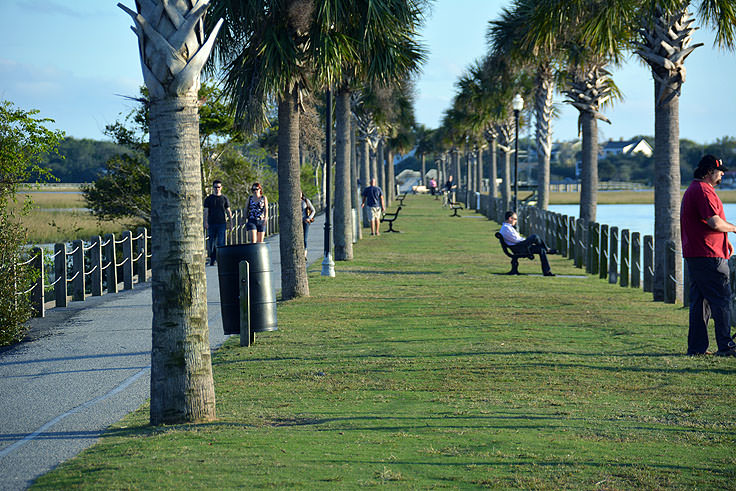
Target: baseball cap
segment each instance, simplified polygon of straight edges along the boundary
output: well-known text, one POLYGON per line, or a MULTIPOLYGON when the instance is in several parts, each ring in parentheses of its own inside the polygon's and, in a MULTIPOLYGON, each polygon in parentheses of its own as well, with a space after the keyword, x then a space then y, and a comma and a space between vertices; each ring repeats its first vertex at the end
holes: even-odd
POLYGON ((719 170, 726 173, 729 169, 723 165, 723 161, 720 159, 718 159, 712 155, 708 154, 703 157, 698 164, 698 168, 706 172, 712 169, 719 170))

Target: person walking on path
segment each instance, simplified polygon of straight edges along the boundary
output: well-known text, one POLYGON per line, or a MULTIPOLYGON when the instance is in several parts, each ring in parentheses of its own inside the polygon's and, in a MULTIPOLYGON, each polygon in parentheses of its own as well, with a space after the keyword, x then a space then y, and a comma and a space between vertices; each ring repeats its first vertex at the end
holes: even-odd
POLYGON ((361 207, 363 208, 367 205, 369 209, 369 216, 371 227, 371 235, 380 235, 380 230, 379 230, 381 214, 385 211, 385 205, 383 193, 380 187, 376 186, 376 178, 370 178, 370 185, 363 190, 361 207))
POLYGON ((233 217, 228 198, 222 192, 222 181, 216 180, 212 183, 213 191, 204 201, 204 223, 205 233, 209 238, 209 251, 210 265, 214 265, 216 261, 216 248, 224 245, 227 225, 227 221, 233 217))
POLYGON ((508 210, 505 214, 505 220, 501 227, 500 232, 503 237, 504 241, 514 253, 521 254, 538 254, 541 262, 542 272, 544 276, 555 276, 551 271, 548 259, 546 254, 556 254, 557 250, 548 248, 541 238, 534 234, 525 239, 519 233, 515 227, 518 220, 517 213, 508 210))
POLYGON ((310 224, 314 221, 314 217, 316 213, 316 210, 312 203, 302 192, 301 195, 302 222, 303 226, 304 245, 304 249, 305 259, 307 256, 307 241, 309 228, 310 224))
POLYGON ((688 355, 706 354, 709 345, 707 327, 708 321, 712 316, 715 326, 715 336, 718 348, 716 355, 725 356, 736 356, 736 345, 730 335, 730 299, 731 295, 728 260, 734 250, 728 239, 728 232, 736 232, 736 226, 726 221, 723 204, 714 189, 721 181, 724 174, 727 170, 722 161, 711 155, 705 155, 700 161, 694 172, 694 179, 689 186, 683 196, 680 215, 682 251, 690 275, 690 308, 689 312, 688 355))
POLYGON ((266 223, 268 216, 268 200, 263 194, 261 183, 255 182, 251 188, 251 194, 248 200, 246 230, 250 238, 249 242, 254 243, 264 241, 266 223))

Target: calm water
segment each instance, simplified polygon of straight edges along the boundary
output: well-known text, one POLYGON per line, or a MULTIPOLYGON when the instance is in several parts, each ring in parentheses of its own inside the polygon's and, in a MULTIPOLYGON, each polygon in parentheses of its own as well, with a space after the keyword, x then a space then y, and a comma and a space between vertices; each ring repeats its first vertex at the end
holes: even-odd
MULTIPOLYGON (((610 227, 616 226, 620 230, 627 229, 633 232, 639 232, 643 238, 644 235, 654 235, 654 205, 629 204, 609 205, 597 205, 596 221, 602 224, 606 224, 610 227)), ((575 217, 579 216, 579 205, 550 205, 549 210, 561 214, 575 217)), ((736 204, 724 204, 724 209, 727 221, 731 223, 736 222, 736 204)), ((729 238, 733 245, 736 241, 736 236, 730 233, 729 238)))

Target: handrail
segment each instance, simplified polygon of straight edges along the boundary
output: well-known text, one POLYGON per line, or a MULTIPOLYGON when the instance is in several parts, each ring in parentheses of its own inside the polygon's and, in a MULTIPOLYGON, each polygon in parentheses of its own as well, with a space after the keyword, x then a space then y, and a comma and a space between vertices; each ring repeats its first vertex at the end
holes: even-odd
MULTIPOLYGON (((16 264, 19 266, 30 266, 39 271, 39 277, 28 290, 15 292, 19 296, 29 294, 38 288, 42 289, 41 293, 36 292, 31 295, 34 308, 34 315, 44 316, 45 295, 49 289, 55 290, 56 300, 55 305, 65 305, 70 286, 74 282, 72 300, 84 300, 86 288, 92 286, 92 295, 100 295, 100 284, 104 287, 106 282, 107 293, 114 293, 118 292, 117 279, 120 274, 118 268, 124 268, 125 288, 132 288, 133 280, 137 273, 139 282, 146 282, 150 278, 148 260, 153 258, 148 243, 136 245, 137 255, 133 256, 133 241, 149 240, 153 237, 149 229, 140 229, 136 236, 126 230, 120 239, 115 238, 119 235, 114 233, 103 242, 98 238, 93 238, 91 242, 81 241, 70 251, 65 243, 56 244, 56 251, 44 258, 44 253, 35 254, 27 260, 16 264), (44 278, 49 273, 56 278, 52 281, 45 282, 44 278), (119 245, 126 244, 122 248, 123 258, 119 263, 117 257, 121 252, 119 245), (85 270, 85 262, 91 262, 89 271, 85 270), (98 283, 95 288, 89 282, 98 283), (139 261, 143 261, 147 264, 143 265, 139 261), (134 269, 134 263, 139 265, 134 269), (145 265, 146 271, 141 270, 145 265)), ((229 243, 237 243, 246 239, 245 228, 246 209, 239 209, 234 212, 226 238, 229 243)), ((279 212, 278 203, 269 203, 266 238, 278 233, 279 212)), ((211 240, 208 234, 204 234, 205 241, 211 240)))

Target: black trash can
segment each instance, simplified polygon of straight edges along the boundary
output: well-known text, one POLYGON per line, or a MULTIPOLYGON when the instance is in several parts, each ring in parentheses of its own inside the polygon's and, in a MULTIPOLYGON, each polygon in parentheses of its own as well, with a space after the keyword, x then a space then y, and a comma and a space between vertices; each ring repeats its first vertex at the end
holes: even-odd
POLYGON ((265 243, 253 243, 222 246, 217 248, 217 260, 221 305, 222 321, 225 334, 240 334, 239 277, 239 263, 244 260, 249 263, 250 319, 251 332, 277 331, 276 302, 271 280, 271 274, 270 247, 265 243))

